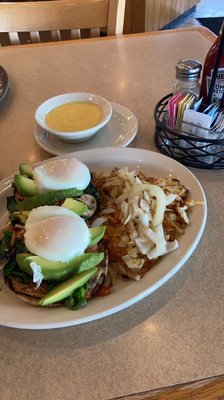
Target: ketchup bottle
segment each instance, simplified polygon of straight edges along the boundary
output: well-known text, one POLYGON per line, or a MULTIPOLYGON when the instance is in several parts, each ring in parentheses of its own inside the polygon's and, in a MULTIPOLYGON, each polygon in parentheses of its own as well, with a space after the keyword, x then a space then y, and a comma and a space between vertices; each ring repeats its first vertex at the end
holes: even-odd
MULTIPOLYGON (((203 97, 203 103, 208 104, 208 98, 209 90, 212 78, 212 76, 216 62, 218 54, 219 47, 221 40, 224 27, 224 21, 223 21, 219 34, 216 39, 213 45, 210 49, 206 57, 204 64, 202 79, 201 84, 201 88, 200 97, 203 97)), ((211 103, 220 103, 222 96, 224 92, 224 49, 222 48, 221 58, 218 69, 214 87, 211 98, 211 103)))

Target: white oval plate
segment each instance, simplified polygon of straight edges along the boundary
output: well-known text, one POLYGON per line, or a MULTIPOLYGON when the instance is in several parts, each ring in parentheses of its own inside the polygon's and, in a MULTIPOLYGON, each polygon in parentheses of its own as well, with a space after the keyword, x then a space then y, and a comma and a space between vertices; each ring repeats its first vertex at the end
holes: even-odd
POLYGON ((108 147, 126 147, 133 140, 136 135, 138 127, 138 123, 134 114, 126 108, 116 103, 111 103, 112 107, 112 116, 109 122, 102 128, 101 128, 93 138, 83 143, 71 143, 71 144, 63 142, 60 139, 44 130, 38 125, 35 126, 34 135, 35 139, 40 146, 49 153, 55 155, 59 155, 91 148, 108 147))
MULTIPOLYGON (((72 311, 65 308, 44 308, 32 306, 22 302, 13 295, 4 285, 2 277, 0 283, 0 325, 26 329, 46 329, 63 327, 81 324, 108 316, 134 304, 153 292, 162 285, 176 273, 192 254, 200 240, 205 226, 207 213, 207 205, 205 195, 201 186, 197 179, 188 169, 172 159, 158 153, 140 149, 128 148, 101 148, 66 154, 66 157, 74 156, 86 163, 92 171, 100 172, 108 170, 116 166, 117 167, 127 166, 148 173, 148 175, 156 177, 166 177, 169 175, 180 179, 183 184, 189 187, 191 198, 205 203, 202 205, 193 207, 191 217, 191 225, 186 229, 186 233, 179 239, 179 249, 161 258, 155 267, 151 270, 139 281, 120 281, 118 285, 114 288, 113 293, 103 298, 98 297, 90 300, 85 308, 76 311, 72 311)), ((0 182, 0 204, 2 208, 7 196, 11 191, 10 187, 12 176, 0 182)), ((0 222, 2 227, 7 213, 5 207, 0 222)))

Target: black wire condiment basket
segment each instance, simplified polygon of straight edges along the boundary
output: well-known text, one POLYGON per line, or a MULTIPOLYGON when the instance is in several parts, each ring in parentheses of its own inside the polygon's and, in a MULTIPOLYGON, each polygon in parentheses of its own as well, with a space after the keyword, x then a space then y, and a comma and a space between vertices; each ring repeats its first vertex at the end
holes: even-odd
POLYGON ((154 116, 156 124, 154 140, 157 147, 162 153, 176 160, 185 165, 198 168, 219 170, 224 168, 224 134, 222 135, 222 139, 217 138, 211 139, 207 139, 208 133, 215 137, 220 137, 221 135, 216 132, 185 122, 181 122, 175 119, 171 121, 168 114, 168 100, 172 97, 172 93, 159 100, 154 111, 154 116))

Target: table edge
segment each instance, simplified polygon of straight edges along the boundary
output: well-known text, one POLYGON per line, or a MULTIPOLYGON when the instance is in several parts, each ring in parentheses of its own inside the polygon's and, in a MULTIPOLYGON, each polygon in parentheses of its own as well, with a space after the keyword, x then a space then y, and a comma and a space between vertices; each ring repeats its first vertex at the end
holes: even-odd
POLYGON ((118 397, 109 399, 112 400, 181 400, 186 399, 197 400, 201 399, 205 400, 220 399, 220 400, 224 398, 224 375, 220 375, 218 376, 210 377, 193 381, 162 388, 147 391, 139 393, 135 393, 125 396, 118 397))

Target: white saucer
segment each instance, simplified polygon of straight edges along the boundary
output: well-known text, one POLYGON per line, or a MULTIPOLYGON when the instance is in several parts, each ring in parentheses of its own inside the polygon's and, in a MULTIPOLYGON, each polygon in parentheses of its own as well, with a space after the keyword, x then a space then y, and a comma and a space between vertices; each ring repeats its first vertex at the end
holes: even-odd
POLYGON ((60 155, 71 152, 93 148, 106 147, 126 147, 133 140, 136 135, 138 127, 138 123, 134 114, 126 108, 116 103, 111 103, 113 109, 111 118, 107 125, 100 129, 96 135, 92 139, 82 143, 71 144, 60 141, 57 137, 45 131, 38 125, 35 126, 34 135, 35 139, 40 146, 49 153, 55 155, 60 155))

